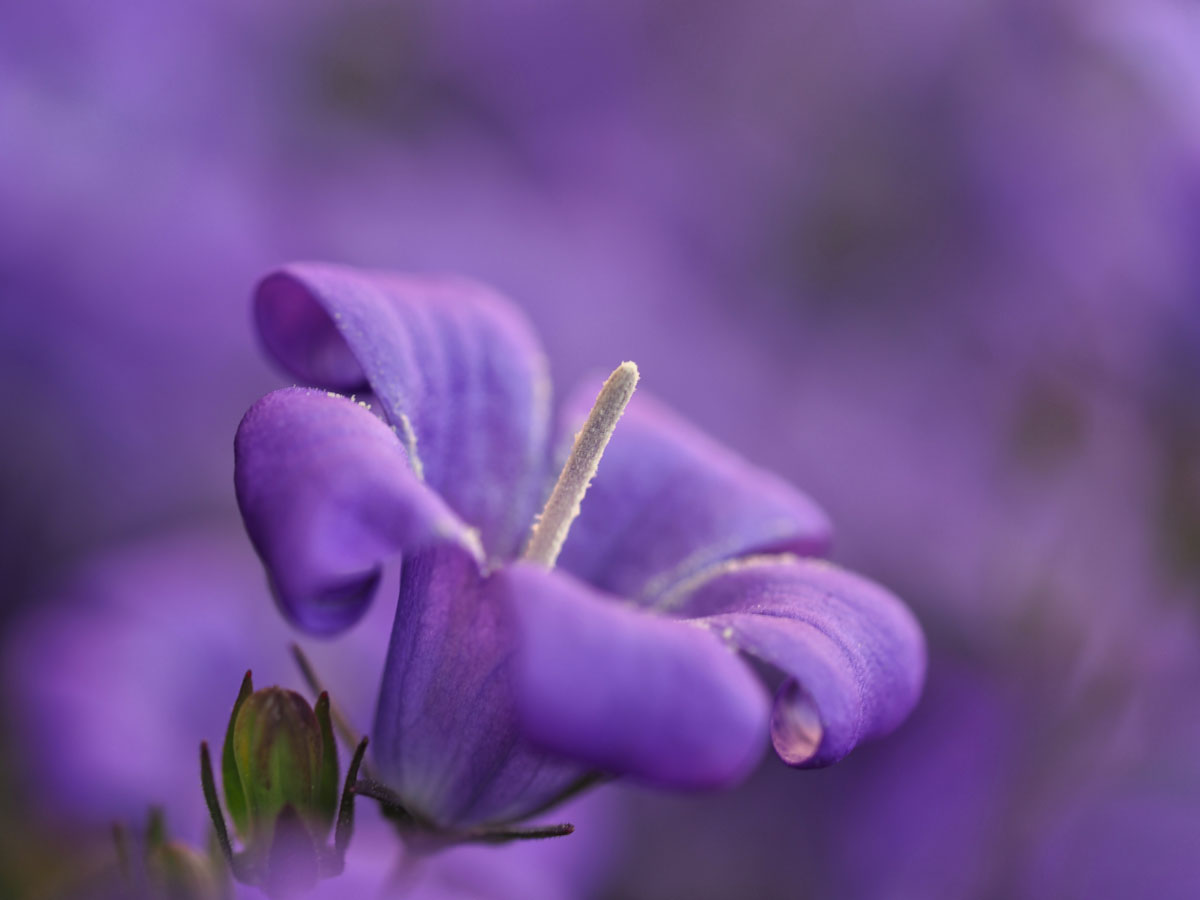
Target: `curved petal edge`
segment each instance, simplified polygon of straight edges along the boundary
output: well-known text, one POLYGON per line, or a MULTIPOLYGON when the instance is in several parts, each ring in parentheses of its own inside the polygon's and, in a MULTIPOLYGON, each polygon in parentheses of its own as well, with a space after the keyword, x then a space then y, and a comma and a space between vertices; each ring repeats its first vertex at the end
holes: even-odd
POLYGON ((920 626, 906 606, 882 586, 827 562, 784 555, 743 560, 726 565, 694 589, 688 600, 689 608, 707 613, 697 621, 732 645, 772 665, 787 676, 777 692, 772 716, 772 741, 783 761, 795 767, 819 767, 838 761, 862 741, 889 733, 912 711, 922 690, 926 667, 926 646, 920 626))
POLYGON ((251 407, 240 424, 235 441, 235 483, 238 505, 251 541, 265 565, 275 595, 284 614, 301 629, 315 635, 331 635, 352 626, 366 610, 378 585, 384 560, 397 554, 438 543, 456 543, 481 559, 477 536, 413 472, 394 430, 361 405, 339 395, 311 389, 289 388, 268 394, 251 407))
POLYGON ((762 757, 768 728, 769 700, 756 675, 735 653, 701 628, 622 604, 617 598, 601 595, 570 576, 520 563, 497 574, 516 630, 518 653, 513 677, 517 708, 527 733, 538 745, 608 773, 634 776, 663 787, 706 788, 733 784, 746 776, 762 757))
POLYGON ((384 416, 395 428, 413 467, 462 519, 479 529, 483 544, 493 561, 510 557, 526 535, 542 497, 550 422, 550 385, 547 360, 535 335, 519 308, 491 289, 464 278, 404 275, 319 263, 293 263, 264 277, 254 294, 255 319, 267 350, 285 370, 310 385, 344 392, 372 390, 384 416))

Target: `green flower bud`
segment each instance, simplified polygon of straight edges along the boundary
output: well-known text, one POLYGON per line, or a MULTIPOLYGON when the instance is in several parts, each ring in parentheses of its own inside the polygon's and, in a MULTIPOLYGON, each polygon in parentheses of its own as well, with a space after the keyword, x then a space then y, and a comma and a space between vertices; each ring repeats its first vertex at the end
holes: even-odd
POLYGON ((225 766, 226 799, 237 831, 245 844, 268 846, 274 834, 276 821, 286 806, 291 807, 307 827, 313 839, 323 844, 331 829, 336 811, 338 767, 337 753, 329 717, 328 699, 323 696, 318 702, 316 712, 300 694, 274 686, 251 694, 236 707, 225 742, 232 747, 233 772, 225 766))
POLYGON ((348 769, 339 804, 339 766, 328 695, 322 693, 314 708, 296 692, 276 687, 254 692, 251 677, 247 672, 230 717, 223 746, 221 764, 226 804, 242 849, 235 854, 220 807, 207 743, 201 745, 201 783, 214 826, 214 836, 237 881, 261 887, 271 897, 291 896, 311 888, 319 878, 340 874, 353 827, 353 788, 366 746, 365 738, 359 743, 348 769), (337 825, 332 846, 328 843, 336 818, 337 825))

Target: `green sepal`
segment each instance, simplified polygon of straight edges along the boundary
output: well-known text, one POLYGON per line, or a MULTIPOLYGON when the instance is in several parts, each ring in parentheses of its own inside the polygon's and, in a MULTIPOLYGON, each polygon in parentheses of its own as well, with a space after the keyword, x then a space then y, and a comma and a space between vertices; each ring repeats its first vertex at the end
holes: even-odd
POLYGON ((369 740, 365 736, 357 746, 348 768, 340 804, 334 839, 334 846, 337 870, 336 874, 340 874, 348 847, 353 835, 355 813, 354 802, 359 773, 369 740))
POLYGON ((231 862, 227 856, 218 836, 214 831, 210 831, 205 849, 205 857, 214 876, 215 880, 219 883, 221 900, 231 900, 233 893, 232 877, 233 875, 231 862))
POLYGON ((212 821, 214 834, 230 868, 236 870, 233 851, 222 812, 219 805, 208 746, 206 742, 201 742, 200 749, 200 761, 202 792, 212 821))
POLYGON ((315 788, 314 805, 319 827, 318 835, 327 835, 332 827, 337 812, 339 781, 339 762, 336 742, 334 736, 330 712, 330 700, 327 692, 322 692, 318 699, 314 711, 320 730, 320 767, 315 788))
POLYGON ((222 752, 222 774, 226 803, 236 834, 244 841, 248 840, 250 830, 249 813, 245 790, 239 773, 234 751, 234 731, 239 712, 244 702, 253 692, 252 677, 251 672, 247 670, 229 719, 222 752))
POLYGON ((148 811, 145 832, 145 841, 147 852, 151 852, 163 846, 167 840, 167 833, 164 810, 159 806, 151 806, 148 811))

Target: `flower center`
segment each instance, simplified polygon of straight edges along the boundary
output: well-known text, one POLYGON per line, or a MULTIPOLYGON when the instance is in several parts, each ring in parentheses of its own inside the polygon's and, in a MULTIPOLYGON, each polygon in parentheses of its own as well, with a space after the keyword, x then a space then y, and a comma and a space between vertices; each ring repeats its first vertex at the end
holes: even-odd
POLYGON ((523 558, 550 568, 554 566, 574 519, 579 515, 582 500, 597 470, 599 462, 617 424, 636 387, 639 376, 636 364, 624 361, 606 380, 582 428, 576 436, 574 444, 546 505, 534 524, 523 558))

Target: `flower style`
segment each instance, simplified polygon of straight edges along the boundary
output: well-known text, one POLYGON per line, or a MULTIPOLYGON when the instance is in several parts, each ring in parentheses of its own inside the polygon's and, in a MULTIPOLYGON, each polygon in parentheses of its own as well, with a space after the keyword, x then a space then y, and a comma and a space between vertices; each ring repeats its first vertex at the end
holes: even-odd
POLYGON ((385 560, 403 557, 400 592, 370 746, 379 776, 416 819, 437 830, 460 831, 517 821, 553 804, 598 772, 633 776, 665 787, 710 787, 736 782, 757 763, 769 733, 782 760, 798 768, 826 765, 897 725, 915 704, 925 673, 924 637, 907 607, 880 586, 818 559, 831 539, 827 517, 808 497, 715 444, 645 394, 633 397, 614 431, 637 370, 623 365, 600 391, 588 384, 567 401, 556 433, 569 437, 588 419, 530 542, 530 529, 556 475, 547 365, 530 328, 506 301, 480 285, 461 280, 416 278, 305 263, 281 269, 261 281, 255 296, 256 319, 266 348, 285 369, 308 386, 269 393, 247 412, 236 437, 236 486, 240 510, 283 613, 298 627, 314 635, 335 635, 361 618, 379 585, 385 560), (784 674, 773 702, 743 653, 784 674), (587 483, 603 450, 594 485, 587 483))

